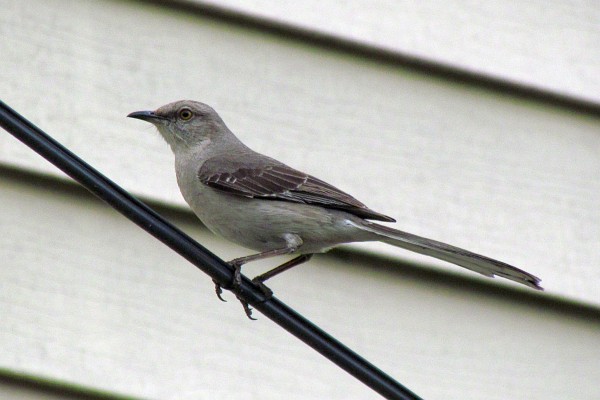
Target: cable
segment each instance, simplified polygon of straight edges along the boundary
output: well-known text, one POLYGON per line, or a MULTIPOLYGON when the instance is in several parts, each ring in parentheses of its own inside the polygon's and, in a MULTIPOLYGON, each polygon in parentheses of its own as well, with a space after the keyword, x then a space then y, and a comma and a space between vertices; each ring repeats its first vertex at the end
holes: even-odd
MULTIPOLYGON (((233 268, 163 218, 150 208, 100 173, 0 100, 0 124, 3 128, 133 222, 175 251, 225 287, 232 281, 233 268)), ((237 295, 272 320, 385 398, 397 400, 415 400, 420 398, 402 385, 277 299, 273 297, 266 299, 263 293, 247 278, 243 276, 240 291, 237 295)))

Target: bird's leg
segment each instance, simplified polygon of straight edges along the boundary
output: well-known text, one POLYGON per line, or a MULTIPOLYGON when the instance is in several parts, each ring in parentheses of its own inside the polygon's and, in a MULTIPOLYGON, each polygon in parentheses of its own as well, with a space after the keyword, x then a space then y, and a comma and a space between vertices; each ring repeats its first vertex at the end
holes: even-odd
POLYGON ((271 250, 256 254, 237 258, 230 261, 227 263, 234 268, 234 275, 232 285, 234 289, 238 289, 241 284, 241 266, 249 262, 255 261, 277 256, 284 255, 292 253, 298 249, 295 247, 287 247, 279 249, 271 250))
POLYGON ((252 279, 253 283, 258 286, 268 299, 268 298, 272 297, 273 293, 272 290, 267 287, 264 282, 272 277, 288 270, 295 266, 299 265, 306 262, 312 258, 313 254, 303 254, 293 259, 288 261, 283 264, 272 269, 252 279))
MULTIPOLYGON (((264 252, 234 259, 228 262, 234 269, 234 276, 231 284, 231 289, 237 290, 241 284, 241 266, 246 263, 276 256, 289 254, 297 250, 297 247, 293 246, 289 246, 284 248, 266 251, 264 252)), ((227 301, 222 298, 223 286, 213 279, 217 296, 221 301, 227 301)), ((238 297, 243 306, 246 313, 250 319, 254 319, 251 316, 251 310, 248 304, 238 297)), ((264 291, 263 287, 268 289, 263 283, 260 289, 264 291)), ((230 287, 225 287, 229 289, 230 287)))
MULTIPOLYGON (((232 284, 234 289, 238 289, 241 284, 241 266, 246 263, 263 259, 291 253, 298 249, 295 247, 288 247, 281 249, 277 249, 264 252, 253 255, 237 258, 228 263, 234 267, 234 276, 232 284)), ((247 317, 251 320, 257 320, 252 315, 252 310, 247 302, 239 296, 236 296, 242 305, 247 317)), ((271 290, 266 287, 261 281, 258 286, 268 298, 273 294, 271 290)), ((219 296, 221 290, 220 286, 217 286, 217 295, 219 296)))
MULTIPOLYGON (((291 268, 307 261, 311 258, 313 254, 303 254, 276 267, 252 279, 253 283, 258 286, 265 296, 268 301, 273 295, 272 290, 265 285, 264 281, 291 268)), ((238 296, 237 298, 241 303, 248 318, 252 320, 257 320, 252 317, 252 310, 247 302, 238 296)))

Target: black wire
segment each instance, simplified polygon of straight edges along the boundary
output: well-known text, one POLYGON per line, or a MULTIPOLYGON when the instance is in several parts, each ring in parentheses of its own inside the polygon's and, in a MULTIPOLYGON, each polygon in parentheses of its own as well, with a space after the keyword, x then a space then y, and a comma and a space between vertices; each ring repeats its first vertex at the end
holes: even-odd
MULTIPOLYGON (((136 224, 161 241, 224 286, 228 286, 232 280, 233 269, 227 264, 163 218, 150 208, 100 173, 0 100, 0 126, 17 138, 136 224)), ((264 294, 247 278, 243 277, 239 296, 272 320, 387 399, 414 400, 420 398, 402 385, 274 297, 265 300, 264 294)))

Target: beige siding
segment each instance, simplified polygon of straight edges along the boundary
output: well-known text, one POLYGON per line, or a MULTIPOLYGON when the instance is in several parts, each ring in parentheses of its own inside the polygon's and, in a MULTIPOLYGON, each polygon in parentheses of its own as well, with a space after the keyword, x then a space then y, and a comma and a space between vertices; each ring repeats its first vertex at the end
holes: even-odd
MULTIPOLYGON (((249 27, 150 2, 47 0, 3 0, 0 15, 0 87, 5 101, 127 189, 147 199, 226 260, 248 252, 210 236, 187 210, 176 187, 170 151, 150 126, 125 118, 126 113, 187 97, 213 104, 229 125, 249 145, 341 187, 381 212, 397 217, 401 229, 442 240, 513 263, 541 277, 547 292, 539 293, 499 279, 489 280, 458 268, 381 245, 367 245, 316 257, 315 261, 275 279, 271 286, 279 297, 427 399, 599 398, 600 288, 600 180, 600 121, 597 116, 453 81, 249 27)), ((180 399, 378 398, 370 391, 267 320, 249 323, 231 295, 226 305, 217 301, 208 278, 110 209, 61 180, 56 169, 7 134, 0 134, 0 322, 0 367, 135 396, 180 399)), ((572 22, 582 33, 565 50, 563 41, 551 48, 577 62, 568 65, 545 55, 553 52, 527 36, 527 29, 508 30, 522 41, 499 36, 497 59, 465 47, 430 49, 414 55, 455 64, 453 54, 464 53, 465 69, 500 76, 584 99, 597 92, 594 55, 584 58, 582 47, 597 34, 570 2, 562 14, 550 7, 544 16, 556 22, 547 34, 553 38, 572 22), (485 58, 493 69, 479 71, 477 61, 485 58)), ((343 12, 333 34, 380 48, 398 32, 383 20, 380 37, 370 34, 382 12, 394 15, 381 1, 363 14, 343 12), (353 26, 360 35, 350 37, 346 27, 353 26)), ((277 3, 235 3, 218 3, 234 11, 254 13, 320 32, 332 10, 325 7, 319 20, 306 7, 284 17, 277 3)), ((457 26, 447 22, 450 8, 433 16, 429 23, 447 30, 448 40, 464 44, 462 27, 483 40, 476 45, 489 51, 484 34, 494 16, 457 26)), ((524 28, 534 15, 531 9, 513 23, 524 28)), ((264 264, 247 268, 251 277, 268 266, 264 264)), ((415 38, 423 37, 417 25, 407 28, 415 38)), ((414 15, 427 16, 426 8, 415 7, 414 15)), ((412 51, 402 43, 394 51, 412 51)))
POLYGON ((286 0, 189 0, 179 2, 213 6, 227 13, 244 15, 271 23, 305 31, 309 35, 316 32, 335 39, 397 54, 401 57, 439 64, 482 75, 600 103, 600 8, 596 1, 584 0, 486 1, 458 0, 446 1, 348 0, 341 2, 310 0, 298 1, 286 0))
MULTIPOLYGON (((157 399, 317 399, 380 398, 264 317, 255 322, 248 321, 233 296, 227 294, 228 304, 217 301, 210 279, 99 201, 50 181, 46 182, 4 172, 0 194, 0 220, 3 226, 12 226, 11 235, 2 239, 0 259, 6 260, 0 272, 0 365, 97 388, 157 399)), ((532 399, 565 398, 591 399, 598 397, 600 343, 598 312, 556 304, 534 295, 519 295, 429 273, 419 273, 419 268, 356 256, 318 256, 315 261, 275 279, 271 285, 279 297, 427 399, 490 399, 525 398, 532 399)), ((192 216, 167 214, 168 218, 222 256, 236 255, 236 250, 199 229, 192 216)), ((250 276, 261 269, 255 266, 248 269, 250 276)))
MULTIPOLYGON (((327 53, 304 44, 157 7, 137 3, 58 1, 13 2, 13 9, 21 18, 5 18, 1 80, 8 85, 4 99, 129 190, 169 204, 184 205, 173 178, 172 155, 151 127, 123 117, 132 110, 157 106, 174 99, 191 98, 207 101, 219 110, 231 128, 250 145, 331 182, 355 195, 373 208, 398 218, 400 228, 500 258, 541 276, 549 293, 600 305, 600 215, 597 211, 600 163, 599 118, 506 96, 338 53, 327 53)), ((0 138, 0 161, 56 175, 56 169, 10 137, 0 138)), ((404 258, 406 253, 381 245, 376 250, 404 258)), ((447 265, 442 267, 471 275, 447 265)))

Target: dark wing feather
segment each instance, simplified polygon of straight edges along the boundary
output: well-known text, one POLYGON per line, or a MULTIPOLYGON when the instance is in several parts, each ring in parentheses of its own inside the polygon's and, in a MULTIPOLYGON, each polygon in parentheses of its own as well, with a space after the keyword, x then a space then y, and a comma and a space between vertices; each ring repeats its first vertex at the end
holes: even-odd
POLYGON ((216 189, 240 196, 293 202, 318 206, 346 211, 363 218, 391 222, 396 221, 389 217, 371 210, 353 197, 325 182, 268 158, 260 159, 270 161, 248 167, 246 162, 222 159, 211 159, 205 162, 198 172, 198 177, 202 183, 216 189))

